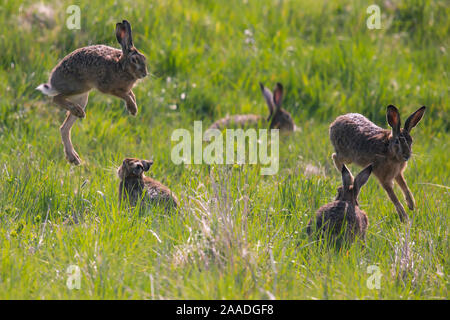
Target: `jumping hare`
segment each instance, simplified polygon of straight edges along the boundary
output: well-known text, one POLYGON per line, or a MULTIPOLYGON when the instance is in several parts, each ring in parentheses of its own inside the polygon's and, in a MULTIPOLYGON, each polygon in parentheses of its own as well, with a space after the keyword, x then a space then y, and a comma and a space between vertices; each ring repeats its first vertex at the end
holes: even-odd
POLYGON ((221 130, 231 126, 237 126, 244 127, 267 123, 271 129, 279 129, 282 131, 294 131, 296 127, 290 113, 285 110, 281 107, 283 95, 283 86, 279 83, 277 83, 273 93, 261 83, 260 84, 261 90, 269 108, 269 115, 267 119, 260 115, 252 114, 236 115, 228 116, 218 120, 211 125, 208 129, 217 129, 221 130))
POLYGON ((394 105, 387 106, 387 120, 393 131, 380 128, 365 117, 359 114, 352 113, 340 116, 330 125, 329 132, 331 141, 336 153, 332 155, 336 169, 341 170, 343 163, 348 164, 352 162, 363 167, 372 162, 374 173, 387 193, 390 199, 394 204, 401 221, 407 221, 408 217, 407 213, 395 194, 393 188, 395 180, 403 191, 408 207, 413 211, 415 204, 413 196, 407 185, 403 173, 412 154, 412 138, 410 134, 411 130, 416 126, 423 117, 426 107, 422 107, 412 114, 406 121, 403 129, 401 128, 400 113, 394 105))
POLYGON ((144 172, 148 171, 153 163, 151 160, 141 160, 133 158, 126 158, 118 169, 117 174, 120 179, 119 192, 119 203, 128 199, 131 206, 135 206, 142 197, 142 203, 148 204, 163 205, 167 208, 175 208, 179 206, 179 203, 177 198, 170 189, 159 182, 144 175, 144 172))
POLYGON ((66 157, 69 162, 79 166, 81 162, 80 157, 74 149, 71 140, 70 134, 71 128, 78 117, 85 118, 85 110, 88 100, 89 91, 94 88, 98 89, 100 92, 118 97, 125 101, 127 109, 132 115, 136 115, 138 111, 134 94, 132 88, 137 80, 143 78, 147 75, 146 57, 133 46, 131 27, 128 21, 124 20, 116 25, 116 37, 121 46, 122 50, 103 45, 95 45, 81 48, 74 51, 62 59, 51 72, 48 83, 39 85, 36 89, 49 96, 53 97, 53 101, 61 108, 68 110, 67 116, 60 128, 61 135, 66 157))
POLYGON ((343 244, 347 245, 352 244, 356 237, 364 241, 368 225, 368 221, 367 214, 359 208, 358 200, 357 200, 360 189, 368 180, 372 171, 372 165, 368 166, 363 170, 354 178, 345 165, 342 165, 342 186, 338 188, 338 193, 334 201, 323 206, 317 211, 316 216, 309 221, 307 228, 307 232, 310 237, 316 231, 319 238, 325 237, 330 241, 339 247, 343 244), (315 229, 313 226, 315 223, 315 229))

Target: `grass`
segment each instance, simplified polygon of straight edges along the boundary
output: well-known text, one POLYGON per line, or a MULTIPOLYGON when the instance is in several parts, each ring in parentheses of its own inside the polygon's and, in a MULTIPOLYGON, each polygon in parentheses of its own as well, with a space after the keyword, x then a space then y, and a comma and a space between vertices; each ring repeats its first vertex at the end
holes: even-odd
MULTIPOLYGON (((366 9, 372 1, 191 1, 182 5, 177 1, 136 1, 129 3, 93 0, 81 4, 81 30, 69 30, 64 26, 70 1, 46 1, 53 9, 48 17, 35 13, 39 6, 30 1, 3 0, 0 13, 4 26, 0 34, 0 174, 0 299, 425 299, 448 299, 448 252, 450 164, 449 153, 449 7, 446 1, 380 1, 382 30, 366 29, 366 9), (429 107, 423 120, 413 131, 413 155, 405 174, 417 204, 410 227, 401 223, 391 202, 373 177, 361 191, 360 205, 368 214, 370 223, 365 251, 356 244, 346 251, 334 252, 308 240, 305 230, 308 221, 319 207, 333 199, 341 180, 331 161, 332 148, 327 133, 329 123, 340 113, 361 112, 382 127, 387 127, 384 108, 391 103, 399 108, 403 119, 422 105, 429 107), (147 56, 152 76, 140 82, 135 89, 139 110, 137 118, 128 115, 121 101, 92 91, 85 119, 74 124, 72 140, 84 163, 81 167, 73 167, 65 161, 58 128, 65 114, 33 88, 45 81, 56 62, 74 49, 90 44, 101 43, 119 47, 114 38, 114 24, 125 18, 132 22, 135 46, 147 56), (280 138, 280 170, 276 176, 260 176, 258 166, 174 165, 170 159, 170 136, 175 128, 192 128, 194 120, 204 120, 204 128, 218 118, 233 113, 268 113, 257 82, 261 81, 271 88, 278 80, 287 89, 283 105, 293 116, 300 131, 280 138), (172 188, 181 200, 181 208, 175 213, 132 211, 118 205, 118 179, 114 171, 126 156, 155 159, 149 174, 172 188), (66 285, 68 266, 77 264, 81 271, 81 290, 69 290, 66 285), (379 289, 368 289, 369 266, 378 266, 382 275, 379 289), (77 221, 73 224, 63 224, 69 218, 77 221)), ((361 169, 351 166, 354 175, 361 169)), ((399 188, 395 190, 404 204, 399 188)))

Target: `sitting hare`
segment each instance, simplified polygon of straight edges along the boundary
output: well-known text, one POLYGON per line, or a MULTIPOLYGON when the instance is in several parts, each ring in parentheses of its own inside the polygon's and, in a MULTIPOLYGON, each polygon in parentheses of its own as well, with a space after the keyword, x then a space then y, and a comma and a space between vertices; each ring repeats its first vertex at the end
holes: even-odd
POLYGON ((315 231, 319 238, 326 237, 328 241, 334 242, 338 248, 343 244, 348 245, 352 243, 357 237, 364 241, 368 225, 368 221, 367 214, 359 208, 357 199, 360 189, 368 180, 372 171, 372 165, 370 165, 363 170, 354 178, 345 165, 342 165, 342 178, 343 186, 338 188, 338 193, 334 201, 323 206, 316 212, 316 217, 310 220, 307 227, 307 232, 310 237, 315 231))
POLYGON ((163 205, 167 208, 175 208, 179 206, 178 198, 171 192, 171 190, 159 182, 144 175, 144 172, 148 171, 153 163, 153 161, 134 159, 136 158, 126 158, 118 169, 117 173, 120 179, 119 192, 119 203, 128 199, 131 205, 135 206, 142 197, 142 203, 150 204, 163 205))
POLYGON ((228 127, 235 126, 243 127, 252 126, 256 126, 259 124, 264 124, 268 125, 270 129, 279 129, 283 131, 294 131, 296 127, 290 113, 285 110, 281 107, 283 95, 283 86, 279 83, 277 83, 273 93, 268 89, 261 83, 260 84, 261 90, 269 108, 269 115, 267 119, 260 115, 252 114, 236 115, 228 116, 218 120, 211 125, 208 129, 217 129, 221 130, 228 127))
POLYGON ((399 216, 402 221, 408 220, 408 216, 395 194, 393 188, 395 180, 403 191, 409 208, 413 210, 415 205, 413 196, 406 183, 403 172, 412 153, 412 138, 410 134, 411 130, 416 126, 423 117, 426 107, 422 107, 415 112, 406 120, 404 128, 401 128, 400 113, 394 105, 387 106, 387 120, 393 131, 386 130, 377 126, 365 117, 359 114, 353 113, 340 116, 330 125, 329 132, 331 141, 336 153, 332 155, 336 168, 340 171, 344 163, 348 164, 353 162, 362 167, 366 166, 371 162, 373 165, 373 171, 395 206, 399 216))
POLYGON ((89 90, 95 88, 103 93, 117 96, 125 101, 127 109, 132 115, 136 115, 138 111, 134 94, 132 88, 137 80, 145 77, 147 73, 146 58, 133 46, 131 27, 128 21, 124 20, 116 25, 116 37, 121 46, 122 50, 103 45, 95 45, 81 48, 74 51, 62 59, 51 72, 48 83, 39 85, 36 89, 49 96, 53 96, 53 101, 60 107, 69 111, 60 129, 66 157, 70 163, 79 165, 81 161, 71 142, 70 132, 72 126, 77 119, 85 117, 85 108, 88 101, 89 90))

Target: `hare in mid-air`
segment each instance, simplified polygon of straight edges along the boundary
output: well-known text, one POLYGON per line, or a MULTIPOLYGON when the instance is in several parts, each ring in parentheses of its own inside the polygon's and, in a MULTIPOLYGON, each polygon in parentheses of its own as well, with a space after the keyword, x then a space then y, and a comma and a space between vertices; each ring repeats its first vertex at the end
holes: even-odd
POLYGON ((269 115, 266 119, 262 115, 250 114, 232 115, 215 121, 208 129, 217 129, 222 130, 222 129, 234 126, 243 127, 249 127, 256 126, 259 124, 267 125, 271 129, 280 129, 280 131, 294 131, 296 127, 290 113, 282 108, 283 88, 282 84, 277 83, 273 93, 260 82, 260 87, 269 109, 269 115))
POLYGON ((143 78, 147 75, 146 57, 133 46, 131 27, 128 21, 116 24, 116 37, 123 50, 103 45, 95 45, 81 48, 74 51, 62 59, 51 72, 48 83, 39 85, 36 89, 49 96, 53 96, 53 101, 61 108, 68 110, 67 116, 60 128, 61 135, 66 157, 69 162, 77 165, 81 163, 80 157, 74 149, 71 140, 70 134, 71 128, 77 119, 85 117, 85 110, 88 100, 89 91, 94 88, 98 89, 100 92, 118 97, 125 101, 127 109, 132 115, 136 115, 138 111, 135 96, 132 89, 137 80, 143 78))
POLYGON ((376 176, 394 204, 401 221, 408 221, 407 213, 395 194, 393 188, 395 180, 403 192, 409 208, 413 211, 415 204, 415 200, 405 180, 403 173, 412 154, 412 138, 410 133, 423 117, 426 108, 424 105, 408 117, 403 128, 401 128, 400 113, 394 105, 388 105, 387 110, 387 121, 393 130, 387 130, 379 127, 360 114, 352 113, 340 116, 331 124, 329 129, 330 139, 335 150, 332 156, 336 167, 340 171, 344 163, 348 164, 353 162, 362 167, 372 163, 374 175, 376 176))
POLYGON ((357 237, 363 241, 365 241, 366 232, 368 227, 368 218, 366 213, 359 208, 358 200, 358 195, 362 186, 367 182, 372 171, 372 165, 368 166, 363 170, 354 178, 344 164, 341 172, 343 185, 338 188, 338 193, 334 201, 323 206, 316 212, 316 216, 309 221, 307 228, 307 232, 310 237, 315 232, 320 239, 324 237, 329 241, 334 243, 339 247, 344 244, 347 245, 351 244, 357 237))
POLYGON ((145 176, 144 172, 148 171, 153 163, 153 160, 141 160, 133 158, 126 158, 118 169, 117 173, 120 179, 119 190, 119 203, 129 200, 130 205, 134 207, 142 197, 142 204, 153 205, 162 205, 167 208, 175 208, 179 206, 179 202, 177 198, 168 187, 153 179, 145 176))

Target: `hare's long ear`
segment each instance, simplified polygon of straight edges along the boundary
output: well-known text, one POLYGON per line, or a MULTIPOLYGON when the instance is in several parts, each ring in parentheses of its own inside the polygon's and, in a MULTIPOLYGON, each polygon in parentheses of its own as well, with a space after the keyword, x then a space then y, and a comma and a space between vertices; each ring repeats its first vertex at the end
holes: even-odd
POLYGON ((355 198, 356 197, 358 197, 358 195, 362 186, 367 182, 371 174, 373 167, 371 163, 369 166, 368 166, 364 169, 355 177, 353 185, 355 198))
POLYGON ((153 163, 153 161, 151 160, 142 160, 141 162, 143 166, 144 171, 148 171, 153 163))
POLYGON ((117 170, 117 174, 119 178, 123 180, 125 177, 125 173, 128 169, 127 167, 126 158, 122 163, 117 170))
POLYGON ((123 20, 123 25, 125 25, 127 32, 127 38, 128 44, 130 48, 134 46, 132 36, 132 32, 130 23, 126 20, 123 20))
POLYGON ((283 87, 281 83, 277 83, 273 93, 273 98, 274 104, 276 107, 276 109, 277 111, 281 109, 281 107, 283 96, 283 87))
POLYGON ((395 106, 391 105, 390 104, 387 108, 387 113, 386 115, 388 123, 392 128, 393 133, 394 137, 400 133, 401 124, 400 115, 398 110, 395 106))
POLYGON ((269 115, 268 120, 271 118, 274 112, 274 102, 272 92, 268 89, 260 82, 260 87, 263 95, 265 99, 269 109, 269 115))
POLYGON ((342 176, 342 181, 344 189, 344 190, 348 190, 351 185, 353 184, 353 177, 352 175, 348 169, 345 164, 343 164, 341 172, 342 176))
POLYGON ((409 132, 410 132, 412 128, 413 128, 419 123, 423 116, 427 107, 423 106, 420 108, 411 115, 408 118, 405 123, 404 129, 409 132))
POLYGON ((116 37, 118 41, 122 48, 123 54, 127 54, 133 46, 132 35, 131 30, 131 26, 127 20, 123 20, 123 22, 121 23, 117 23, 116 26, 116 37))

